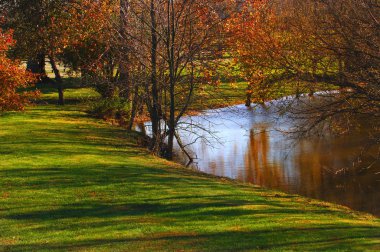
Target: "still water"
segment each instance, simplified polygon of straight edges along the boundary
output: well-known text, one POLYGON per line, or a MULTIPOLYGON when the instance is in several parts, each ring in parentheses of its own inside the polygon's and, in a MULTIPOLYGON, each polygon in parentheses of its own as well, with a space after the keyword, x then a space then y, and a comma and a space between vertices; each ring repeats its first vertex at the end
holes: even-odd
MULTIPOLYGON (((328 134, 324 136, 297 140, 290 138, 288 134, 282 133, 292 127, 291 122, 285 117, 279 117, 275 109, 271 108, 272 105, 247 108, 243 105, 232 107, 216 110, 205 111, 202 115, 185 118, 182 122, 182 129, 180 134, 184 143, 191 144, 187 147, 196 158, 192 167, 206 173, 227 177, 248 183, 259 185, 266 188, 270 188, 344 205, 356 210, 368 212, 380 216, 380 162, 372 164, 373 159, 370 154, 359 164, 355 163, 360 151, 360 146, 366 142, 366 133, 357 133, 339 137, 328 134)), ((177 160, 185 164, 189 161, 177 147, 177 160)))

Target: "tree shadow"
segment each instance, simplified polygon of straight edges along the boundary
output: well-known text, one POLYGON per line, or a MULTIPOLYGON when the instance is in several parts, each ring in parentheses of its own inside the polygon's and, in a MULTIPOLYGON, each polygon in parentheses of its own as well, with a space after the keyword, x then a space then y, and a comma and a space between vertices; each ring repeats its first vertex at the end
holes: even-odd
POLYGON ((303 248, 308 251, 355 250, 355 245, 360 245, 362 249, 372 249, 374 244, 364 244, 360 242, 363 237, 366 237, 375 239, 380 238, 380 233, 373 228, 365 226, 353 227, 344 227, 323 226, 319 227, 309 228, 302 229, 305 233, 302 241, 296 241, 300 238, 293 236, 298 234, 292 229, 267 230, 257 231, 242 231, 218 232, 203 234, 198 234, 182 232, 160 233, 142 237, 130 238, 131 237, 117 238, 108 238, 73 241, 63 244, 57 243, 18 245, 11 245, 6 247, 10 251, 71 251, 75 251, 83 249, 97 249, 101 250, 111 247, 124 250, 143 251, 177 251, 242 251, 273 250, 278 251, 289 250, 293 250, 297 248, 303 248), (347 228, 351 228, 351 233, 344 233, 347 228), (372 235, 363 235, 367 232, 372 232, 372 235), (337 234, 332 237, 331 234, 337 234))

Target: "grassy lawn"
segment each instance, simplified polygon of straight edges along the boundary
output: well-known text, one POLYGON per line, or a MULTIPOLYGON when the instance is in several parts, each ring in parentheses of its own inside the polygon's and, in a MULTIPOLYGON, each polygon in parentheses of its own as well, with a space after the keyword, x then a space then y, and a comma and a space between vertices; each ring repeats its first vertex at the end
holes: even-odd
MULTIPOLYGON (((199 111, 211 108, 218 108, 230 105, 240 104, 245 102, 246 95, 245 91, 247 87, 246 82, 240 82, 235 84, 223 83, 217 87, 208 86, 203 90, 196 90, 196 95, 193 102, 188 110, 195 111, 199 111)), ((84 103, 82 101, 95 100, 101 96, 92 87, 82 87, 80 78, 66 77, 63 85, 65 89, 64 94, 66 103, 73 104, 84 103)), ((41 91, 42 94, 41 101, 51 104, 56 104, 58 99, 57 88, 51 83, 47 84, 38 84, 37 89, 41 91)))
MULTIPOLYGON (((208 109, 212 109, 245 103, 246 97, 247 82, 242 81, 233 83, 224 82, 217 86, 205 86, 202 88, 197 88, 192 102, 189 107, 188 112, 190 114, 208 109)), ((71 104, 84 105, 83 101, 93 101, 100 97, 100 94, 90 87, 82 87, 80 78, 74 77, 65 77, 64 82, 65 91, 64 94, 66 103, 71 104)), ((58 99, 58 95, 56 87, 52 84, 40 84, 36 87, 42 92, 42 101, 51 104, 56 104, 58 99)), ((289 84, 287 85, 274 85, 273 89, 268 95, 268 99, 276 99, 293 94, 297 91, 295 85, 289 84)), ((300 93, 309 93, 310 91, 309 87, 305 84, 298 87, 300 93)), ((324 90, 327 88, 322 84, 315 84, 315 91, 324 90)), ((328 86, 332 90, 337 88, 328 86)))
MULTIPOLYGON (((63 79, 63 85, 65 89, 64 91, 65 103, 70 104, 83 105, 87 101, 96 99, 100 97, 100 94, 90 87, 83 87, 79 78, 71 77, 67 77, 63 79)), ((38 103, 45 104, 49 103, 50 104, 58 104, 58 94, 56 86, 52 83, 44 83, 42 84, 37 84, 37 86, 29 89, 35 90, 33 89, 38 89, 42 94, 38 103)))
POLYGON ((212 251, 271 250, 275 251, 292 250, 304 251, 311 250, 380 250, 380 220, 369 215, 354 212, 346 208, 300 197, 262 189, 193 172, 177 165, 152 156, 146 150, 139 147, 140 139, 138 135, 90 118, 72 105, 61 108, 51 105, 39 105, 25 112, 6 114, 0 117, 0 251, 212 251))
POLYGON ((211 109, 224 107, 232 105, 241 104, 245 103, 247 83, 245 82, 240 82, 232 84, 228 83, 223 83, 216 87, 206 87, 202 90, 197 89, 194 96, 193 102, 188 109, 191 111, 201 111, 207 109, 211 109))

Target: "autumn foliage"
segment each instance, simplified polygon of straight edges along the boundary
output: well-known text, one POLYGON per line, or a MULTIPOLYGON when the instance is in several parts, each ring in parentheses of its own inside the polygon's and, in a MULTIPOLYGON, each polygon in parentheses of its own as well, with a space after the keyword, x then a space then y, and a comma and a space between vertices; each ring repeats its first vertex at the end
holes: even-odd
POLYGON ((1 29, 0 32, 0 112, 14 110, 23 110, 25 106, 29 103, 30 99, 35 97, 39 94, 36 92, 18 91, 22 88, 26 88, 35 80, 35 76, 20 67, 20 62, 15 60, 10 59, 6 56, 9 49, 15 42, 12 37, 12 33, 8 32, 4 33, 1 29))
POLYGON ((231 49, 230 53, 241 70, 241 77, 249 83, 247 90, 247 107, 253 103, 262 103, 270 100, 278 94, 285 94, 290 91, 298 98, 305 92, 311 97, 318 91, 336 89, 339 95, 326 94, 326 99, 320 100, 318 106, 314 102, 310 102, 307 109, 299 110, 285 106, 284 111, 290 112, 291 116, 298 120, 298 132, 309 133, 316 129, 324 129, 327 125, 338 133, 347 133, 361 123, 355 118, 361 118, 365 115, 375 118, 371 126, 366 122, 366 127, 372 127, 373 142, 379 143, 379 129, 378 125, 380 92, 379 87, 380 74, 379 67, 379 23, 377 18, 380 14, 380 7, 375 1, 367 0, 360 1, 352 0, 343 0, 339 1, 329 0, 324 1, 302 0, 245 0, 240 6, 240 10, 230 19, 226 27, 230 34, 229 44, 231 49))

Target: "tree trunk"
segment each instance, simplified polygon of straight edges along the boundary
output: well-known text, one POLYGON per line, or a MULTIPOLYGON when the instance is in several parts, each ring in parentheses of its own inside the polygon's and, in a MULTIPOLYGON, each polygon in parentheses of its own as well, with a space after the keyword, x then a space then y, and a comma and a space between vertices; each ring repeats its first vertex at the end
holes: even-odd
POLYGON ((252 93, 253 85, 250 83, 249 83, 246 90, 246 100, 245 105, 246 107, 250 107, 252 102, 252 93))
POLYGON ((49 55, 50 64, 51 64, 53 71, 55 75, 55 80, 57 85, 58 93, 59 97, 58 102, 59 105, 64 105, 64 98, 63 83, 62 76, 61 78, 60 72, 57 66, 56 62, 53 55, 49 55))
POLYGON ((43 81, 47 79, 46 67, 45 54, 39 54, 38 57, 38 61, 40 73, 42 77, 41 77, 43 81))
POLYGON ((27 62, 27 70, 33 73, 40 73, 39 65, 37 60, 35 59, 29 59, 27 62))
POLYGON ((150 5, 151 29, 151 86, 152 103, 150 111, 150 115, 152 124, 152 134, 153 140, 152 147, 152 151, 157 154, 160 154, 161 150, 161 137, 159 109, 158 98, 159 97, 158 92, 157 69, 157 49, 158 45, 157 28, 155 6, 154 0, 151 0, 150 5))
POLYGON ((120 34, 120 45, 124 45, 120 48, 119 59, 119 81, 122 85, 121 96, 127 99, 130 101, 133 90, 132 89, 132 85, 130 77, 129 61, 129 57, 128 48, 124 46, 125 40, 127 37, 126 29, 127 23, 127 19, 129 4, 129 0, 120 0, 120 26, 119 30, 120 34))
POLYGON ((48 78, 46 72, 45 54, 38 54, 35 59, 29 59, 27 62, 27 70, 31 71, 32 73, 39 74, 41 79, 40 78, 41 82, 45 82, 48 78))
POLYGON ((176 36, 175 31, 175 21, 174 2, 169 0, 168 1, 168 39, 167 46, 169 62, 169 82, 170 88, 169 92, 170 98, 170 114, 168 126, 169 127, 168 138, 167 154, 167 159, 171 160, 173 157, 173 152, 175 132, 176 128, 175 117, 175 67, 174 49, 175 37, 176 36))
POLYGON ((139 96, 138 91, 139 93, 139 87, 136 85, 134 89, 133 100, 132 102, 131 115, 128 127, 128 130, 132 130, 135 119, 140 105, 139 96))

